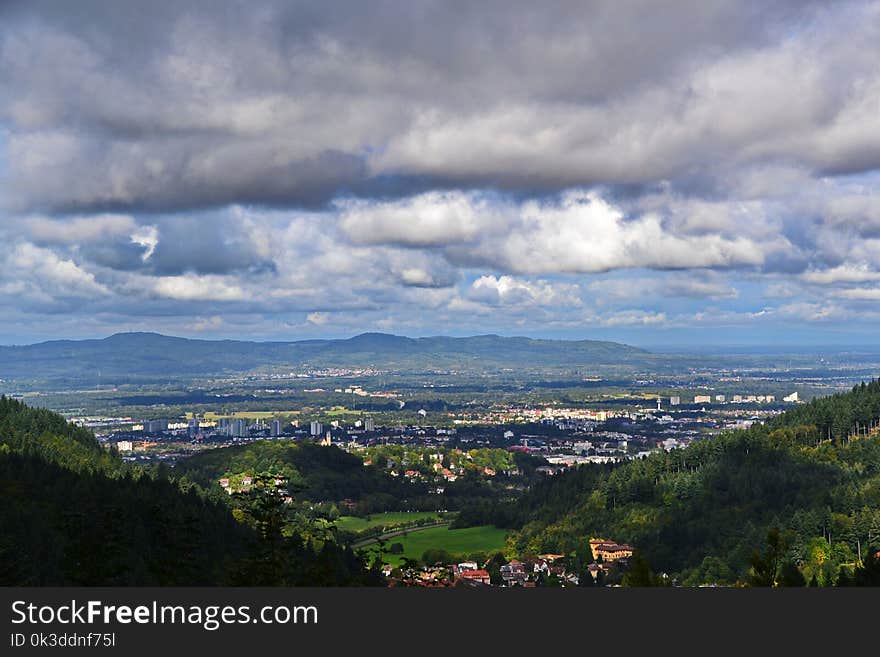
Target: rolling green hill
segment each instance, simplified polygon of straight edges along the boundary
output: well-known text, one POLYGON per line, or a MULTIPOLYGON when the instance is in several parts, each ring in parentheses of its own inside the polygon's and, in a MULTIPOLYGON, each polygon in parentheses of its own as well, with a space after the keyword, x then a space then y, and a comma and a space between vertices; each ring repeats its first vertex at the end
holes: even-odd
POLYGON ((196 482, 206 489, 219 490, 218 481, 221 477, 255 476, 263 474, 279 474, 287 479, 289 488, 298 499, 321 505, 328 513, 344 515, 347 511, 360 515, 393 511, 460 511, 464 509, 494 507, 500 500, 512 497, 511 493, 501 486, 495 486, 473 474, 445 484, 443 495, 430 493, 431 485, 424 481, 391 476, 385 468, 374 464, 365 466, 362 458, 334 446, 324 447, 307 441, 291 440, 272 440, 207 450, 178 461, 174 468, 174 474, 196 482))
POLYGON ((243 473, 251 475, 266 473, 278 474, 287 478, 289 485, 299 498, 317 502, 338 502, 346 499, 371 502, 377 511, 399 503, 414 495, 427 495, 426 486, 417 486, 393 477, 376 467, 363 465, 363 460, 334 446, 324 447, 308 442, 289 440, 272 440, 205 451, 177 462, 175 471, 207 488, 216 487, 220 477, 243 473))
POLYGON ((0 347, 0 378, 13 380, 58 377, 74 380, 111 380, 122 377, 191 376, 249 371, 264 367, 280 368, 371 367, 387 370, 421 371, 439 369, 506 368, 539 364, 546 367, 620 363, 638 360, 649 355, 646 351, 613 342, 544 340, 490 335, 460 338, 442 337, 411 338, 369 332, 346 340, 312 340, 292 342, 265 342, 192 340, 149 333, 125 333, 98 340, 52 341, 33 345, 0 347))

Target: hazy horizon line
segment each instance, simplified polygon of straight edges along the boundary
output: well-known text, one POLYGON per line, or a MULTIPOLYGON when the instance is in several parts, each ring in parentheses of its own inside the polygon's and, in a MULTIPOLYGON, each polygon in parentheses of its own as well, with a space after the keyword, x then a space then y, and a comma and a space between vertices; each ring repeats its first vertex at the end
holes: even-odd
POLYGON ((414 340, 436 338, 464 339, 482 337, 496 337, 506 339, 524 339, 563 342, 602 342, 618 344, 664 354, 722 353, 729 350, 738 353, 811 353, 819 351, 829 351, 837 353, 852 351, 880 352, 880 344, 856 343, 788 342, 784 345, 769 342, 761 343, 719 341, 715 343, 696 343, 684 344, 678 341, 637 341, 591 337, 560 337, 520 334, 507 334, 495 332, 462 334, 434 333, 411 335, 378 331, 363 331, 342 336, 335 334, 325 337, 253 338, 243 335, 235 337, 227 336, 196 337, 151 331, 137 331, 131 330, 87 337, 60 337, 28 342, 0 343, 2 348, 29 347, 56 342, 81 342, 106 340, 117 336, 132 335, 152 335, 175 339, 209 342, 248 342, 260 344, 324 341, 345 341, 368 335, 374 335, 410 339, 414 340))

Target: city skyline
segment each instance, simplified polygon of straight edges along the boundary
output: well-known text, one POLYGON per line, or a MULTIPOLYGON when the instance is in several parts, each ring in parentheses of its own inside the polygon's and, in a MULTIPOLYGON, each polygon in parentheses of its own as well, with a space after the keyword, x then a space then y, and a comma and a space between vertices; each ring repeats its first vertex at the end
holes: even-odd
POLYGON ((485 4, 464 8, 447 3, 348 5, 225 2, 210 13, 184 2, 150 4, 150 9, 95 0, 71 6, 58 2, 6 2, 0 10, 0 307, 4 314, 0 345, 99 337, 122 331, 151 331, 188 337, 269 340, 348 337, 368 330, 410 336, 487 334, 612 340, 643 347, 768 346, 874 346, 873 324, 880 318, 880 71, 880 2, 742 2, 620 3, 485 4))

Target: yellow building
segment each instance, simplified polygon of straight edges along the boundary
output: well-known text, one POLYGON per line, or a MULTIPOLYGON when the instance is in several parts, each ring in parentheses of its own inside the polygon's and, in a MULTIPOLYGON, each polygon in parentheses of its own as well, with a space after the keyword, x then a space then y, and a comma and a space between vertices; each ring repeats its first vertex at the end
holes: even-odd
POLYGON ((632 557, 634 549, 632 546, 618 544, 615 542, 600 538, 592 538, 589 542, 591 551, 594 561, 597 561, 600 555, 604 563, 614 562, 620 559, 632 557))

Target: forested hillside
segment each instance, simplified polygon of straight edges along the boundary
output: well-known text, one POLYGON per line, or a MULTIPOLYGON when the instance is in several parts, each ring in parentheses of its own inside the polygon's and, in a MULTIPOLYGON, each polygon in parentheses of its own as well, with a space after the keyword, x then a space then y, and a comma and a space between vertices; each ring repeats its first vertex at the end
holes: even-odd
POLYGON ((659 453, 618 467, 584 466, 533 488, 516 506, 496 510, 494 517, 479 518, 519 529, 509 541, 512 553, 574 552, 585 557, 590 536, 601 536, 637 546, 655 570, 667 572, 685 584, 724 583, 761 583, 762 560, 778 552, 778 562, 766 583, 848 584, 855 579, 865 584, 878 575, 874 557, 880 545, 880 382, 858 385, 850 392, 816 400, 793 409, 770 422, 667 453, 659 453))
POLYGON ((417 487, 395 478, 374 467, 364 467, 363 460, 336 447, 323 447, 310 442, 280 440, 257 442, 205 451, 180 461, 175 468, 176 472, 191 478, 206 487, 216 487, 219 477, 247 474, 252 475, 269 472, 283 475, 300 498, 318 502, 325 501, 337 502, 344 499, 365 502, 367 512, 386 510, 410 496, 427 494, 426 487, 417 487))
POLYGON ((377 583, 378 579, 354 554, 330 541, 308 540, 294 530, 296 526, 286 505, 271 492, 258 490, 233 500, 238 521, 229 502, 221 493, 211 494, 185 478, 169 476, 163 469, 149 470, 127 464, 101 449, 90 432, 70 426, 62 417, 48 411, 30 408, 19 402, 0 396, 0 585, 336 585, 377 583))
MULTIPOLYGON (((472 472, 454 482, 445 482, 443 495, 431 493, 428 482, 392 476, 384 469, 375 465, 365 465, 361 457, 347 452, 335 446, 325 447, 307 441, 273 440, 208 450, 179 461, 175 467, 175 473, 208 489, 218 489, 219 478, 237 478, 267 473, 279 474, 287 479, 287 486, 300 499, 322 504, 322 509, 331 515, 354 513, 361 515, 390 511, 405 511, 415 509, 423 511, 459 511, 466 515, 471 509, 496 508, 500 499, 513 497, 500 486, 493 486, 472 472)), ((416 467, 416 456, 409 455, 415 460, 409 467, 416 467)))

